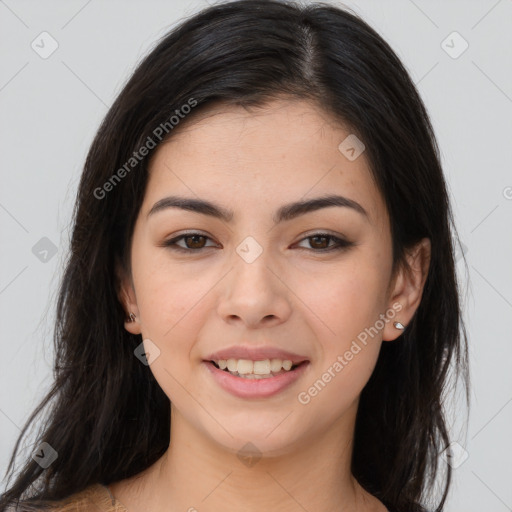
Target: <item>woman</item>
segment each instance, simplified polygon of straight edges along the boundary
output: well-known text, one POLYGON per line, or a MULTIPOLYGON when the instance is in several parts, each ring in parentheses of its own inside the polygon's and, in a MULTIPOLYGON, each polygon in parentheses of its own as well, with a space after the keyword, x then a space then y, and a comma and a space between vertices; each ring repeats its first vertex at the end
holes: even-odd
POLYGON ((442 400, 450 365, 467 380, 467 340, 460 312, 452 243, 455 230, 435 138, 426 110, 406 70, 384 40, 356 15, 330 5, 298 5, 272 0, 242 0, 209 7, 169 32, 140 64, 105 117, 88 154, 78 192, 71 248, 57 306, 55 385, 27 423, 54 400, 32 456, 0 500, 0 510, 18 503, 18 510, 181 510, 218 511, 244 510, 406 512, 443 509, 451 479, 450 467, 439 464, 449 441, 442 400), (432 492, 439 477, 443 488, 440 497, 432 492))

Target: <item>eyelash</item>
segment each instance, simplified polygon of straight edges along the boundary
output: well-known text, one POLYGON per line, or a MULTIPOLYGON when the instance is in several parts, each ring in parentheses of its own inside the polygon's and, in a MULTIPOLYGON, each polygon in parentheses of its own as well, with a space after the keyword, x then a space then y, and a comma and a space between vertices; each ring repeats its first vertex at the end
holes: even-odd
MULTIPOLYGON (((299 242, 313 238, 327 238, 335 242, 336 245, 327 248, 319 249, 314 249, 300 248, 304 250, 309 250, 318 253, 324 253, 344 250, 354 245, 354 243, 340 238, 330 234, 318 232, 308 236, 300 240, 299 242)), ((178 252, 189 253, 199 252, 209 247, 204 247, 196 249, 183 248, 175 244, 176 242, 189 237, 198 236, 211 240, 211 238, 198 232, 191 232, 189 233, 185 233, 169 240, 164 242, 162 246, 178 252)))

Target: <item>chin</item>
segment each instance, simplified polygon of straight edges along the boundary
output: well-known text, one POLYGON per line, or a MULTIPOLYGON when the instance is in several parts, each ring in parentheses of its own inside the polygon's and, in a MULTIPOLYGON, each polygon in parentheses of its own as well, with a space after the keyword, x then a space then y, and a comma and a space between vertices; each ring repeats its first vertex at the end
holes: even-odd
POLYGON ((271 429, 267 428, 267 424, 259 424, 256 422, 249 428, 236 428, 231 424, 229 430, 233 437, 230 437, 225 431, 220 438, 214 438, 215 442, 223 447, 227 450, 240 458, 253 456, 255 459, 263 457, 278 457, 289 453, 295 439, 288 429, 279 427, 273 431, 275 424, 271 429), (277 431, 281 428, 280 432, 277 431))

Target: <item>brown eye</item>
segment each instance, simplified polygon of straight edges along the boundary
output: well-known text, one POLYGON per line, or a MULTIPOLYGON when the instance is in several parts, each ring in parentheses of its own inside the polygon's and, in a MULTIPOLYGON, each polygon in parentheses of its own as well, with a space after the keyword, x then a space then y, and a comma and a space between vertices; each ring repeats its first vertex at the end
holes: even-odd
POLYGON ((355 244, 352 242, 348 241, 327 233, 318 233, 305 238, 300 242, 307 241, 310 247, 305 247, 305 249, 313 250, 313 252, 327 252, 345 249, 355 244), (330 242, 334 242, 331 245, 330 242))
POLYGON ((202 235, 188 235, 183 238, 188 248, 195 249, 199 249, 204 247, 204 243, 206 239, 206 237, 202 235))
POLYGON ((211 239, 205 235, 198 233, 186 233, 165 242, 161 245, 177 251, 191 253, 195 251, 199 252, 203 249, 210 247, 213 247, 213 245, 206 245, 206 242, 211 239), (176 242, 182 242, 183 241, 184 245, 179 244, 176 242))
POLYGON ((313 248, 318 249, 324 249, 328 248, 329 244, 329 241, 330 237, 326 236, 314 235, 316 236, 310 237, 311 242, 310 243, 310 244, 313 248))

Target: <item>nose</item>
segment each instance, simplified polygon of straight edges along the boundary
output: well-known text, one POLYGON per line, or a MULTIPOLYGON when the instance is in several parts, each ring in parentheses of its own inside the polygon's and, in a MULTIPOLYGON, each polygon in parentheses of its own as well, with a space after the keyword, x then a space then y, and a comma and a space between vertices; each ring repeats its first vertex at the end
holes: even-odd
POLYGON ((218 313, 226 322, 234 325, 239 324, 251 329, 276 326, 286 321, 291 314, 290 290, 278 269, 278 265, 268 260, 265 251, 257 258, 251 262, 246 261, 236 253, 233 258, 233 268, 222 282, 224 287, 219 300, 218 313))

